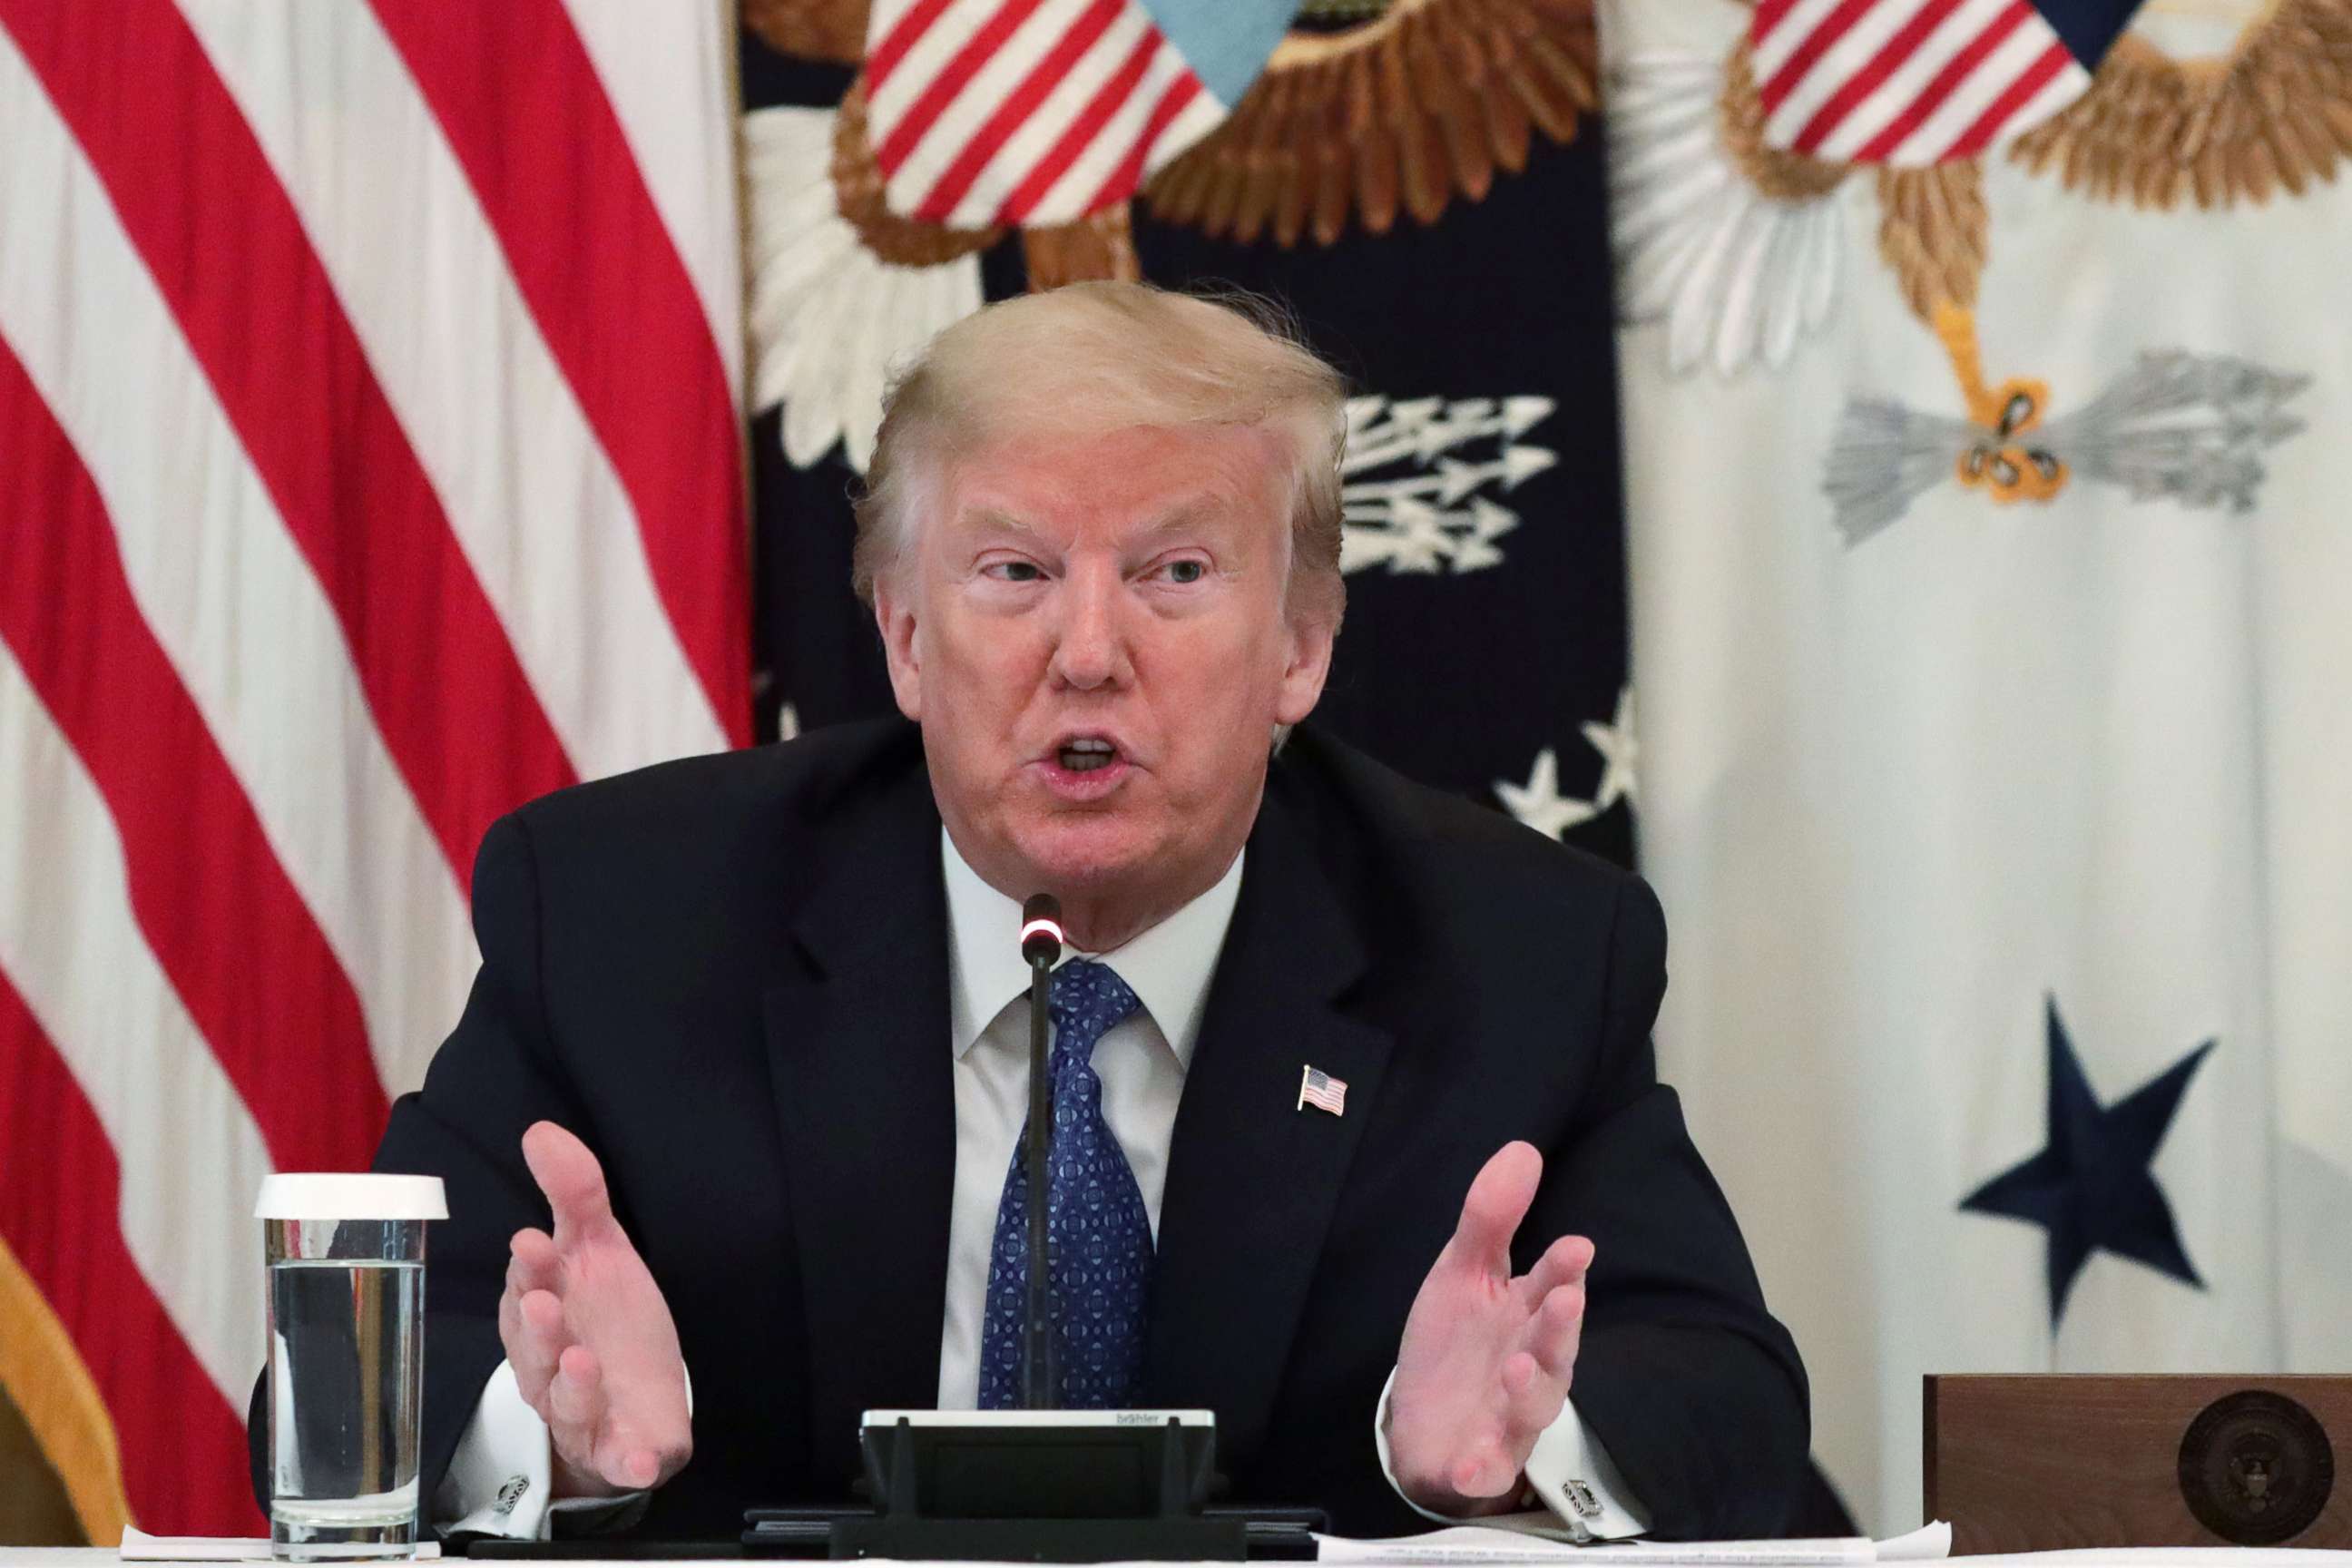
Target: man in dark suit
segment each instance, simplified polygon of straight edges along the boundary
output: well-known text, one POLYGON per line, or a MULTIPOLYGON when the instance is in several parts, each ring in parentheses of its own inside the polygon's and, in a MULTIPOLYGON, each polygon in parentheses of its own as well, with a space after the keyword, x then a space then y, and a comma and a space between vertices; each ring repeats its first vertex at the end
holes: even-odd
POLYGON ((1053 1268, 1068 1403, 1213 1408, 1222 1463, 1242 1498, 1321 1504, 1343 1532, 1382 1533, 1540 1500, 1580 1533, 1730 1536, 1774 1531, 1796 1496, 1808 1437, 1804 1377, 1788 1336, 1765 1310, 1735 1224, 1655 1073, 1647 1035, 1664 985, 1663 917, 1643 883, 1487 813, 1412 785, 1308 728, 1340 616, 1338 380, 1311 355, 1232 309, 1131 286, 1101 284, 994 305, 944 334, 895 389, 859 517, 858 585, 873 601, 905 721, 844 727, 763 751, 670 764, 540 800, 492 828, 475 869, 481 975, 422 1093, 398 1102, 377 1165, 445 1176, 452 1219, 433 1237, 423 1487, 444 1527, 543 1529, 548 1506, 659 1535, 732 1535, 745 1504, 845 1497, 862 1408, 1005 1403, 1020 1333, 1026 1008, 1015 940, 1023 896, 1055 892, 1076 952, 1054 978, 1053 1268))

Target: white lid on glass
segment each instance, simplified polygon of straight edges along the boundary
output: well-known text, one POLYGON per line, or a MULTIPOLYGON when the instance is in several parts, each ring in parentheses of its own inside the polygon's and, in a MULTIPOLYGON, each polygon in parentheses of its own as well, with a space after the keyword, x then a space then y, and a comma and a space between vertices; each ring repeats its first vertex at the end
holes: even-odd
POLYGON ((405 1174, 277 1173, 263 1178, 254 1217, 274 1220, 436 1220, 447 1218, 444 1182, 438 1177, 405 1174))

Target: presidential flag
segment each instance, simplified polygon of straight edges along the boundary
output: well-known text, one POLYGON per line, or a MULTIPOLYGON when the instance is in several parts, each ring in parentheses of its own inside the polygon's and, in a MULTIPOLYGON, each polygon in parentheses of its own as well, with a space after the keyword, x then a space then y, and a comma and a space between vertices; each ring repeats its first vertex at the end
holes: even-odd
POLYGON ((740 279, 723 8, 620 0, 0 0, 0 1378, 92 1542, 110 1544, 127 1521, 156 1532, 255 1533, 243 1418, 263 1353, 257 1184, 268 1171, 364 1169, 386 1118, 459 1012, 475 963, 466 895, 474 847, 497 814, 561 784, 748 738, 747 587, 739 407, 740 279))
POLYGON ((2352 948, 2352 847, 2340 809, 2352 794, 2352 533, 2344 523, 2352 336, 2340 276, 2352 245, 2352 4, 2340 0, 2146 8, 2107 54, 2085 96, 2000 151, 1906 170, 1778 152, 1759 136, 1769 70, 1739 11, 1717 0, 1636 0, 1611 13, 1608 43, 1636 672, 1643 704, 1643 852, 1675 933, 1660 1049, 1811 1373, 1818 1449, 1868 1524, 1892 1531, 1918 1520, 1922 1373, 2339 1371, 2352 1360, 2352 998, 2340 957, 2352 948))

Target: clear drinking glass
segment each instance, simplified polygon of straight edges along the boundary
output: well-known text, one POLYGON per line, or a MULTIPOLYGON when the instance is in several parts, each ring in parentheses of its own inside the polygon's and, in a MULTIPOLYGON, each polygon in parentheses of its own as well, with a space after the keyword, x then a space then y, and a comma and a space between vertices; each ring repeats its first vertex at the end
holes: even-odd
POLYGON ((278 1173, 265 1178, 256 1213, 264 1221, 268 1279, 269 1424, 273 1479, 272 1555, 292 1561, 413 1558, 419 1537, 418 1456, 422 1416, 425 1222, 447 1215, 440 1178, 400 1175, 278 1173))

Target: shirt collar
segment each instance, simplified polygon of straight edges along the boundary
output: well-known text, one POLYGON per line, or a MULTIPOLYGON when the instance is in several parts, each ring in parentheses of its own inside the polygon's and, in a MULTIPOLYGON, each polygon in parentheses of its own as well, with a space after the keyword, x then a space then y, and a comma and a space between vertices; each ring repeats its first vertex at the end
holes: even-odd
MULTIPOLYGON (((1064 954, 1092 958, 1109 964, 1135 993, 1176 1056, 1180 1068, 1188 1068, 1217 960, 1237 900, 1244 850, 1213 886, 1152 927, 1108 953, 1064 954)), ((941 852, 949 920, 952 1047, 961 1059, 999 1014, 1028 990, 1030 972, 1018 952, 1022 906, 984 881, 961 855, 943 826, 941 852)))

